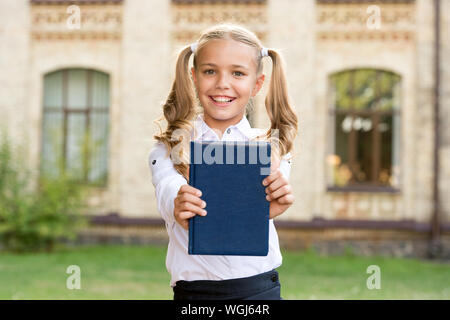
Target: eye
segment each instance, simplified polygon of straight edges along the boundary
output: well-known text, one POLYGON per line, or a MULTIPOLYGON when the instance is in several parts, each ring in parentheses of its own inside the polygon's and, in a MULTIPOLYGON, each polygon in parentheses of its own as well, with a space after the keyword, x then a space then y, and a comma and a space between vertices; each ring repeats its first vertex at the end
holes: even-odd
POLYGON ((205 70, 203 73, 206 74, 213 74, 214 70, 210 69, 205 70))
POLYGON ((243 73, 239 71, 235 71, 235 73, 234 71, 235 75, 240 76, 238 77, 243 76, 244 76, 244 73, 243 73))

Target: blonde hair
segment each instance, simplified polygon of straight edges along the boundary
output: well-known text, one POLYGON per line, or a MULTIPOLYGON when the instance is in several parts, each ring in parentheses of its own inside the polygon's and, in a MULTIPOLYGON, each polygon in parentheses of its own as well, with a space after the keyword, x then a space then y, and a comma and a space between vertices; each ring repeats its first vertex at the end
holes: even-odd
MULTIPOLYGON (((182 144, 177 147, 179 161, 174 165, 175 169, 189 181, 188 171, 189 165, 190 135, 186 134, 176 138, 175 132, 192 132, 193 128, 192 121, 197 114, 195 106, 195 93, 189 70, 189 60, 192 53, 190 44, 179 51, 176 66, 176 73, 172 88, 163 107, 163 116, 155 120, 160 129, 160 133, 155 135, 155 139, 165 144, 170 155, 175 145, 182 144), (159 123, 164 117, 167 122, 167 129, 163 132, 159 123)), ((273 49, 268 49, 268 54, 271 58, 273 66, 270 84, 265 101, 265 105, 271 125, 265 134, 255 137, 254 140, 264 139, 271 142, 277 138, 277 145, 279 149, 271 149, 275 152, 271 152, 279 158, 293 150, 293 142, 297 135, 298 125, 297 115, 291 105, 287 91, 287 85, 284 62, 280 53, 273 49), (274 138, 271 134, 273 129, 278 129, 278 137, 274 138)), ((255 48, 255 58, 257 62, 257 75, 262 72, 263 66, 261 52, 262 44, 255 34, 242 26, 231 24, 220 24, 205 30, 198 39, 193 61, 194 69, 197 65, 196 56, 210 40, 221 39, 231 39, 248 45, 255 48)))

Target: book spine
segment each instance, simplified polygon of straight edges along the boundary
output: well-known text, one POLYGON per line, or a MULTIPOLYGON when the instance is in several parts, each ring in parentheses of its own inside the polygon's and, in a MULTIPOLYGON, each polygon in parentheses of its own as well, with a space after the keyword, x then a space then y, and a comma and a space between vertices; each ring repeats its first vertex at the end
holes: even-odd
MULTIPOLYGON (((195 187, 195 174, 194 153, 194 143, 192 140, 190 143, 190 154, 189 175, 189 185, 193 187, 195 187)), ((195 216, 190 219, 189 220, 189 235, 188 252, 189 254, 193 254, 194 241, 194 220, 195 216)))

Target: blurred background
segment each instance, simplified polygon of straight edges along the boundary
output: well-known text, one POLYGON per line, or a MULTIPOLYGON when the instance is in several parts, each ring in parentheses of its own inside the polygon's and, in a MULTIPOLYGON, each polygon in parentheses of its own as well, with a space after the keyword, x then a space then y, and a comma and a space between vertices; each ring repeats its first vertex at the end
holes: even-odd
MULTIPOLYGON (((161 286, 155 288, 155 298, 170 298, 167 272, 164 268, 164 249, 168 242, 165 225, 158 212, 147 159, 158 127, 153 121, 162 115, 162 106, 172 85, 177 51, 197 40, 203 29, 221 22, 239 23, 256 33, 266 47, 278 49, 284 54, 290 95, 299 118, 299 134, 296 140, 290 180, 296 200, 293 206, 275 221, 283 250, 294 252, 315 252, 326 255, 339 254, 423 259, 433 258, 444 263, 441 276, 429 292, 448 299, 449 267, 443 261, 450 258, 450 71, 447 61, 450 57, 450 0, 96 0, 88 1, 0 0, 0 126, 2 133, 0 156, 0 244, 6 251, 53 250, 60 239, 70 235, 68 244, 100 246, 113 244, 116 263, 127 261, 128 245, 157 251, 153 264, 161 286), (75 216, 85 218, 83 223, 75 224, 75 216), (64 178, 68 172, 72 182, 64 178)), ((38 298, 53 297, 51 273, 49 283, 35 284, 35 291, 22 291, 11 281, 0 294, 8 298, 38 298)), ((266 85, 247 116, 253 127, 268 128, 269 122, 264 106, 266 85)), ((15 254, 5 253, 0 259, 0 284, 2 270, 15 271, 20 264, 15 254)), ((322 297, 334 287, 332 278, 323 278, 327 288, 314 294, 299 295, 295 288, 287 292, 287 298, 322 297)), ((287 269, 294 273, 303 256, 286 260, 287 269)), ((348 295, 330 293, 330 297, 354 297, 362 292, 352 285, 348 295)), ((400 297, 408 291, 399 289, 379 298, 400 297)), ((111 274, 111 280, 133 272, 127 270, 111 274)), ((101 292, 108 298, 112 289, 105 284, 101 292)), ((264 71, 269 79, 271 66, 267 58, 264 71)), ((49 267, 41 255, 36 265, 49 267)), ((147 259, 139 263, 143 278, 147 259)), ((149 298, 146 288, 140 288, 143 297, 149 298)), ((5 281, 12 278, 3 271, 5 281)), ((99 278, 96 269, 91 278, 99 278)))

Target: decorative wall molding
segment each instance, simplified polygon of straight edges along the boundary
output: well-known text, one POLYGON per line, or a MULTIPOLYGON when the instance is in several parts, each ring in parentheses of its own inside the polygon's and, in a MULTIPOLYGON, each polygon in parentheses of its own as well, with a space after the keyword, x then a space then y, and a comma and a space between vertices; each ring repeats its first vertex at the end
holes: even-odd
POLYGON ((30 3, 33 5, 57 4, 62 4, 67 5, 74 4, 78 5, 83 4, 93 4, 100 3, 98 4, 113 3, 121 3, 124 1, 122 0, 30 0, 30 3))
POLYGON ((318 40, 325 41, 329 40, 338 41, 361 41, 365 40, 392 41, 409 41, 413 40, 414 33, 407 31, 394 31, 384 32, 376 31, 368 32, 362 31, 344 32, 340 31, 336 32, 330 31, 323 31, 321 32, 317 32, 316 37, 318 40))
POLYGON ((412 3, 416 1, 414 0, 316 0, 316 3, 321 4, 345 4, 366 3, 373 4, 386 3, 412 3))
POLYGON ((318 2, 316 9, 316 38, 320 41, 360 41, 364 40, 373 41, 410 41, 414 40, 415 34, 415 4, 412 0, 411 2, 387 3, 373 3, 379 10, 380 16, 380 28, 375 28, 371 27, 370 22, 374 15, 373 11, 367 11, 369 7, 372 3, 324 3, 318 2))
POLYGON ((122 7, 121 3, 115 4, 83 5, 79 5, 80 11, 80 29, 69 28, 67 22, 73 14, 66 11, 70 4, 65 4, 57 5, 32 5, 30 9, 31 11, 31 35, 32 39, 41 41, 44 40, 72 40, 76 39, 87 40, 120 40, 122 33, 122 7))
POLYGON ((240 24, 248 27, 264 42, 267 37, 267 26, 268 22, 267 9, 265 2, 248 4, 237 3, 233 4, 229 3, 209 4, 172 4, 171 16, 172 26, 172 32, 171 36, 175 45, 186 44, 195 41, 203 29, 218 23, 228 22, 240 24))
POLYGON ((268 1, 266 0, 172 0, 172 3, 177 4, 221 4, 225 3, 244 4, 258 3, 260 4, 265 3, 268 1))

